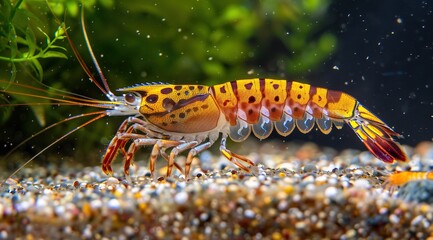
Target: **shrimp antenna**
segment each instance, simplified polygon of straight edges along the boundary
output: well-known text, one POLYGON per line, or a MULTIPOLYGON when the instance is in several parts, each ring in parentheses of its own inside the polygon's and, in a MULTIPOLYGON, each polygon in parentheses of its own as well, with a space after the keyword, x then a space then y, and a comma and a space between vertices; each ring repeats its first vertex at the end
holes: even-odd
MULTIPOLYGON (((13 176, 20 171, 33 160, 47 150, 60 141, 64 139, 68 136, 87 125, 104 117, 108 114, 104 111, 97 116, 89 120, 77 127, 68 132, 50 144, 40 151, 38 153, 28 160, 23 164, 16 170, 5 179, 0 185, 0 186, 4 186, 7 180, 13 176)), ((96 114, 100 112, 96 112, 92 114, 96 114)), ((58 123, 66 122, 62 121, 58 123)), ((66 120, 67 121, 72 119, 70 119, 66 120)))
MULTIPOLYGON (((84 15, 83 2, 81 5, 81 18, 82 28, 85 38, 86 45, 89 49, 92 60, 103 83, 103 88, 93 75, 86 63, 78 51, 75 45, 72 41, 67 30, 67 29, 57 17, 57 16, 53 14, 55 20, 63 29, 69 44, 77 60, 91 81, 106 95, 109 100, 114 101, 116 98, 110 89, 106 80, 105 76, 104 76, 100 67, 94 55, 87 36, 84 20, 84 15)), ((48 6, 53 13, 50 7, 48 3, 48 6)), ((66 14, 65 17, 66 19, 66 14)))
POLYGON ((82 31, 84 35, 86 45, 88 49, 93 63, 98 73, 98 74, 102 81, 107 93, 106 92, 107 97, 111 100, 115 100, 115 96, 110 89, 109 84, 108 86, 107 80, 101 69, 99 64, 95 56, 91 45, 88 36, 85 24, 84 15, 84 7, 82 3, 81 8, 81 19, 82 31))

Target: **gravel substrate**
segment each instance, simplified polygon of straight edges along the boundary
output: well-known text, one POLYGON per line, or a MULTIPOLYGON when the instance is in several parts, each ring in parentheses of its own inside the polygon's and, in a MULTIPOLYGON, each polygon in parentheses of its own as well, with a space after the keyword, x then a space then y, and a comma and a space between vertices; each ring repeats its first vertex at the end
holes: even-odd
MULTIPOLYGON (((246 154, 258 164, 248 173, 237 170, 233 165, 217 154, 205 152, 196 160, 189 181, 177 171, 169 178, 164 177, 164 167, 160 167, 156 177, 151 179, 144 160, 138 161, 130 179, 125 179, 121 173, 122 166, 114 165, 115 177, 105 176, 98 166, 81 168, 63 165, 54 171, 39 167, 27 168, 12 179, 8 179, 1 189, 0 198, 0 239, 28 238, 33 239, 237 239, 378 239, 386 238, 399 239, 428 239, 433 231, 433 205, 433 181, 425 180, 410 183, 398 188, 392 188, 386 184, 386 175, 396 170, 429 171, 433 165, 433 146, 431 142, 421 143, 415 148, 406 148, 412 160, 407 166, 387 165, 375 159, 367 152, 347 150, 340 153, 328 148, 320 148, 310 143, 303 144, 259 143, 252 142, 247 145, 249 149, 257 149, 256 153, 246 154), (198 167, 197 162, 202 163, 203 169, 198 167)), ((185 159, 180 157, 177 161, 182 165, 185 159)))

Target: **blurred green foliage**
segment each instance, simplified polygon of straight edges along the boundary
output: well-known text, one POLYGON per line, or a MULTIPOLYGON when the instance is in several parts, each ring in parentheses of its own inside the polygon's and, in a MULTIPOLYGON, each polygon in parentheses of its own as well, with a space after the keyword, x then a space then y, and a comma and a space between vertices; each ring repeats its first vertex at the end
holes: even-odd
MULTIPOLYGON (((331 0, 268 0, 264 1, 244 0, 191 0, 175 1, 165 0, 143 1, 86 0, 84 9, 86 26, 93 49, 109 81, 110 86, 114 89, 142 82, 160 81, 169 83, 200 84, 210 85, 242 78, 271 77, 295 79, 316 68, 335 50, 337 40, 335 36, 327 30, 329 23, 326 13, 331 0)), ((58 32, 59 24, 55 20, 53 13, 64 22, 72 39, 88 65, 92 65, 84 44, 79 18, 81 1, 72 0, 43 1, 21 0, 1 0, 0 23, 0 79, 35 85, 42 81, 47 86, 101 99, 105 98, 89 81, 70 50, 66 52, 64 48, 70 49, 62 34, 58 32)), ((28 98, 1 96, 3 129, 19 126, 23 135, 17 134, 4 141, 8 144, 22 141, 23 136, 30 136, 38 125, 25 122, 36 117, 40 125, 55 122, 86 110, 80 107, 53 108, 49 106, 38 106, 40 112, 6 108, 4 104, 30 102, 28 98)), ((107 144, 118 125, 103 120, 77 133, 77 150, 90 150, 93 142, 107 144)), ((60 129, 48 132, 55 137, 45 137, 41 142, 48 143, 69 129, 73 129, 78 123, 67 123, 60 129)), ((47 94, 51 91, 48 87, 47 94)))

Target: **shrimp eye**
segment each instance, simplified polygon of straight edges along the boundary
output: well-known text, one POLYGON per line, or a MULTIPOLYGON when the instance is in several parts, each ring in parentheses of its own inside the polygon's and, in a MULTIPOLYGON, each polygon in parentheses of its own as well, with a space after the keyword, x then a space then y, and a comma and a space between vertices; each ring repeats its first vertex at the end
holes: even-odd
POLYGON ((132 105, 136 105, 139 99, 139 96, 137 94, 133 93, 128 93, 124 95, 125 102, 128 104, 132 105))

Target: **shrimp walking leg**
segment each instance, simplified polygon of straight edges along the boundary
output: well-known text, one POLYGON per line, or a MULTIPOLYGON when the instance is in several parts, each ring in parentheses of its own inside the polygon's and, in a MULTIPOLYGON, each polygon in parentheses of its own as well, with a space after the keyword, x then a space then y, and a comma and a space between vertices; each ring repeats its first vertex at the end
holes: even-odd
POLYGON ((177 156, 179 154, 184 151, 192 148, 198 145, 200 143, 196 141, 189 141, 191 142, 186 142, 179 145, 173 148, 171 152, 169 157, 169 161, 167 169, 167 177, 171 175, 172 170, 174 162, 174 160, 177 156))
MULTIPOLYGON (((183 143, 183 141, 164 140, 158 139, 147 138, 144 134, 143 137, 136 139, 132 142, 124 159, 124 171, 125 175, 129 175, 129 167, 133 162, 133 158, 135 154, 139 147, 146 146, 153 146, 152 151, 150 157, 149 166, 150 172, 153 177, 154 173, 155 167, 155 162, 160 152, 160 148, 168 148, 175 147, 183 143)), ((181 167, 176 163, 174 163, 175 167, 180 171, 182 171, 181 167)))
POLYGON ((226 147, 226 143, 227 135, 223 135, 221 142, 220 149, 220 151, 223 155, 227 159, 233 163, 240 168, 247 172, 250 172, 250 169, 246 166, 241 164, 238 160, 240 160, 251 166, 253 166, 255 165, 252 161, 245 157, 234 153, 227 149, 226 147))
POLYGON ((189 175, 190 170, 192 161, 193 161, 193 157, 197 155, 199 153, 207 149, 213 145, 213 142, 207 142, 193 148, 189 151, 185 165, 185 177, 187 178, 189 175))

